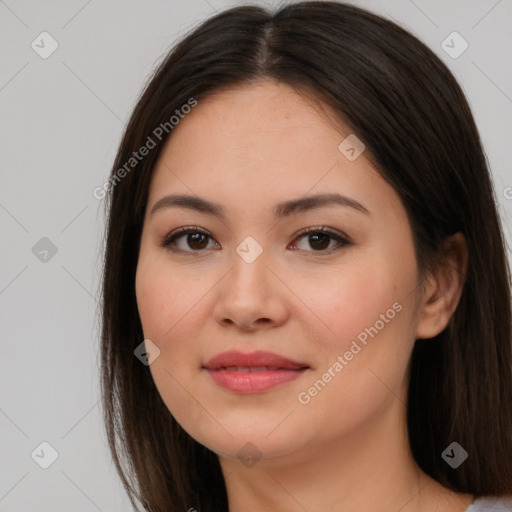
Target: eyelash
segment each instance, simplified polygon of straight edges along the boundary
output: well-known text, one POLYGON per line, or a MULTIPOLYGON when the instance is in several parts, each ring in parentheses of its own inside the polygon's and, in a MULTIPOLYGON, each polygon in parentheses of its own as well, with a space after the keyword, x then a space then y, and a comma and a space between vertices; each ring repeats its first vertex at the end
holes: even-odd
MULTIPOLYGON (((343 247, 352 245, 352 243, 346 235, 331 228, 323 226, 313 227, 302 229, 293 240, 295 240, 309 234, 323 234, 328 236, 338 242, 338 246, 329 250, 315 251, 304 251, 315 253, 320 256, 325 255, 329 255, 343 247)), ((201 234, 206 236, 212 238, 210 234, 206 232, 197 226, 190 226, 186 227, 181 227, 167 235, 160 241, 160 246, 174 253, 189 254, 204 252, 204 250, 195 250, 185 251, 180 249, 172 248, 171 244, 181 237, 187 234, 201 234)))

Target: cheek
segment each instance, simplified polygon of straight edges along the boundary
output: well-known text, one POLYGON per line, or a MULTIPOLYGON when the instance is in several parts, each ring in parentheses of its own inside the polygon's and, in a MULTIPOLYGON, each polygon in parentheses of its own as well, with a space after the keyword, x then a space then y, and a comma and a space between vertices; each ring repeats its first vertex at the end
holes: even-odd
POLYGON ((325 328, 321 329, 323 336, 318 334, 310 339, 314 344, 320 363, 309 379, 302 384, 296 399, 298 404, 295 409, 301 416, 303 436, 324 438, 334 442, 340 435, 355 431, 365 424, 371 422, 396 400, 406 401, 402 394, 411 350, 410 324, 412 320, 412 309, 410 305, 397 300, 383 284, 377 293, 375 286, 367 288, 371 295, 349 293, 349 287, 341 294, 337 294, 338 302, 335 308, 325 297, 325 316, 334 335, 325 328))
MULTIPOLYGON (((373 402, 375 406, 389 394, 389 389, 397 390, 402 383, 414 342, 416 269, 414 253, 403 250, 399 260, 396 254, 385 251, 360 259, 348 268, 339 268, 321 283, 305 277, 302 282, 301 294, 313 314, 308 314, 308 335, 310 344, 314 344, 319 356, 319 363, 315 377, 323 381, 316 386, 320 391, 312 390, 317 406, 329 407, 329 403, 342 405, 345 410, 352 404, 354 415, 361 404, 373 402)), ((314 385, 315 379, 309 384, 314 385)))
POLYGON ((138 265, 136 277, 136 293, 138 309, 142 324, 145 337, 152 339, 159 345, 163 345, 165 340, 172 338, 171 331, 189 322, 194 313, 194 307, 206 291, 202 289, 207 287, 204 279, 199 280, 196 276, 188 276, 171 268, 165 257, 141 254, 138 265))
POLYGON ((366 258, 348 267, 336 269, 321 279, 312 279, 311 275, 303 278, 301 283, 295 278, 298 296, 307 307, 301 309, 307 312, 307 327, 310 340, 314 340, 316 344, 321 343, 327 352, 348 350, 352 340, 358 337, 364 342, 366 330, 377 324, 378 332, 390 331, 392 323, 396 329, 398 324, 402 325, 405 315, 396 310, 404 308, 408 293, 414 282, 414 271, 408 272, 409 267, 397 265, 393 267, 384 261, 373 259, 367 262, 366 258), (401 268, 401 272, 396 271, 401 268))
POLYGON ((208 421, 200 407, 191 407, 191 396, 199 396, 193 385, 199 368, 199 356, 198 347, 191 342, 197 321, 194 317, 200 309, 200 299, 207 291, 205 279, 197 280, 190 275, 170 270, 169 264, 157 255, 141 255, 136 274, 136 290, 137 304, 145 338, 156 344, 160 351, 159 355, 150 366, 152 377, 160 395, 169 410, 180 424, 185 425, 208 421))

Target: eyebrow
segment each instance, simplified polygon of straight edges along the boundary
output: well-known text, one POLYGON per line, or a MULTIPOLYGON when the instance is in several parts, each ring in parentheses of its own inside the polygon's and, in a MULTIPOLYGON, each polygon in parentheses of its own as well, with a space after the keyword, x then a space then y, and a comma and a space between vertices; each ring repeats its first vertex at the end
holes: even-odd
MULTIPOLYGON (((352 199, 337 193, 321 194, 301 197, 276 204, 273 208, 273 214, 275 218, 284 218, 296 213, 304 212, 334 205, 338 205, 352 208, 364 214, 370 215, 370 212, 360 203, 352 199)), ((216 216, 222 219, 226 218, 225 210, 221 205, 197 196, 185 195, 167 195, 155 203, 150 213, 151 216, 163 208, 174 207, 184 208, 216 216)))

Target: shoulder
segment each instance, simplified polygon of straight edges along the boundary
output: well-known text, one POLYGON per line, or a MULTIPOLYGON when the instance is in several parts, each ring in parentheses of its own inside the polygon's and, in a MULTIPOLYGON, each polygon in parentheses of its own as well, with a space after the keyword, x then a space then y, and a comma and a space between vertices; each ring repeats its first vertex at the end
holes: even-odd
POLYGON ((475 500, 464 512, 512 512, 512 493, 511 495, 501 496, 483 496, 475 500))

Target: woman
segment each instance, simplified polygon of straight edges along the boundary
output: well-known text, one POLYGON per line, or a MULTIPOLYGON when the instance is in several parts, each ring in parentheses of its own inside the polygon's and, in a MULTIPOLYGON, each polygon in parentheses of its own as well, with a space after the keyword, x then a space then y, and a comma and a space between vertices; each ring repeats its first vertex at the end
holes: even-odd
POLYGON ((102 376, 105 422, 114 461, 133 504, 148 510, 249 511, 448 511, 512 510, 512 375, 510 277, 492 185, 475 122, 463 93, 447 67, 416 38, 393 23, 358 7, 335 2, 300 2, 271 13, 258 6, 237 7, 213 16, 186 36, 162 62, 137 103, 120 146, 110 179, 103 295, 102 376))

